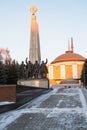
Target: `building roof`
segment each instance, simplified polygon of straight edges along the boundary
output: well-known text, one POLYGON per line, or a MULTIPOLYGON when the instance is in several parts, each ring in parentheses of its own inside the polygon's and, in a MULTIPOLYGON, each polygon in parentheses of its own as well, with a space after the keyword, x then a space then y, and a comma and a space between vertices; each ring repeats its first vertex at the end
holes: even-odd
POLYGON ((63 62, 76 61, 85 61, 85 58, 82 56, 76 53, 73 53, 73 51, 66 51, 66 53, 61 55, 54 59, 51 63, 52 64, 59 62, 63 62))

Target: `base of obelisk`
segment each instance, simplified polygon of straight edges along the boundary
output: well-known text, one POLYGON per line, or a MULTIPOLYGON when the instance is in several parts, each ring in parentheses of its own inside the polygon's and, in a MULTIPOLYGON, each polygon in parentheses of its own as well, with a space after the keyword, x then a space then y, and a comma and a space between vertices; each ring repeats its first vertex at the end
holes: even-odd
POLYGON ((21 79, 23 80, 18 80, 17 84, 20 85, 32 87, 42 88, 46 88, 49 89, 49 80, 46 78, 42 78, 44 79, 29 79, 25 80, 21 79))

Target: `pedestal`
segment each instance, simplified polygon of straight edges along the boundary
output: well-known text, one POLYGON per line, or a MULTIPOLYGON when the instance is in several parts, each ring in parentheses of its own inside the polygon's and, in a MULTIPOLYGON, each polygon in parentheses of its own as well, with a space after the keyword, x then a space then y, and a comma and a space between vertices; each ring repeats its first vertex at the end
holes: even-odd
POLYGON ((20 80, 16 83, 19 85, 27 86, 41 88, 47 88, 48 90, 49 86, 49 80, 46 78, 42 79, 32 79, 24 80, 20 80))

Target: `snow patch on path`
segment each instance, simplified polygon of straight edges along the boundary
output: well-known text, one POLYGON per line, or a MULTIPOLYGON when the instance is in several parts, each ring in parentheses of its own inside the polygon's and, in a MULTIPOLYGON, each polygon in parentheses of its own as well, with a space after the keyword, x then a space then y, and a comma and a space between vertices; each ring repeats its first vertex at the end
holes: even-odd
POLYGON ((18 111, 14 111, 12 112, 8 112, 4 114, 1 114, 0 117, 0 130, 5 130, 6 127, 15 120, 19 117, 20 117, 20 113, 18 111))
POLYGON ((36 107, 38 106, 44 101, 48 98, 53 94, 56 94, 58 92, 58 88, 54 88, 53 90, 48 93, 41 95, 30 102, 29 102, 18 108, 19 109, 17 110, 22 109, 26 107, 30 108, 31 107, 37 108, 36 107))
POLYGON ((84 110, 85 108, 87 111, 87 106, 85 98, 81 90, 82 89, 77 89, 79 90, 79 93, 80 99, 84 110))
POLYGON ((0 102, 0 106, 10 104, 12 104, 16 102, 11 102, 5 101, 7 102, 0 102))
MULTIPOLYGON (((53 88, 55 89, 50 92, 46 94, 44 94, 35 99, 23 106, 18 110, 13 111, 2 114, 0 114, 0 130, 5 130, 5 129, 9 124, 13 122, 22 115, 28 113, 44 113, 42 114, 46 115, 47 118, 52 118, 50 117, 55 118, 56 116, 56 119, 61 116, 65 115, 65 119, 64 117, 61 117, 61 123, 63 119, 64 122, 65 120, 65 122, 62 123, 66 123, 66 116, 68 117, 69 114, 71 122, 73 121, 73 118, 77 115, 75 114, 79 115, 82 114, 87 120, 87 108, 86 108, 87 106, 85 98, 80 88, 72 88, 73 91, 73 89, 77 91, 79 93, 75 93, 69 92, 71 93, 66 93, 67 92, 63 93, 61 91, 61 94, 74 96, 77 94, 79 94, 80 100, 82 104, 82 107, 84 108, 79 108, 78 106, 74 108, 57 108, 59 107, 51 108, 38 108, 39 104, 46 100, 48 98, 52 95, 60 94, 58 92, 58 88, 53 88), (63 115, 61 114, 64 113, 63 115)), ((69 89, 67 89, 68 92, 71 90, 69 89)), ((62 101, 61 99, 59 103, 63 102, 62 101)), ((68 123, 70 121, 68 120, 67 120, 68 123)))

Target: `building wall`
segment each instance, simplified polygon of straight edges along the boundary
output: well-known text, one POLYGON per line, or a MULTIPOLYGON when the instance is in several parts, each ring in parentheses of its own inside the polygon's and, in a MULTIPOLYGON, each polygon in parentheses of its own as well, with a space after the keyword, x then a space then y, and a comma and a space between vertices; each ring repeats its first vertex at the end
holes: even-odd
POLYGON ((53 64, 49 64, 48 66, 48 70, 49 72, 48 77, 50 81, 51 84, 57 84, 61 82, 62 80, 67 79, 76 79, 80 78, 81 73, 84 62, 80 61, 74 61, 76 62, 73 61, 71 62, 62 62, 53 64))
POLYGON ((72 65, 66 65, 66 78, 65 76, 66 79, 71 78, 72 78, 72 65))
POLYGON ((12 102, 16 102, 16 85, 0 85, 0 102, 7 101, 12 102))

